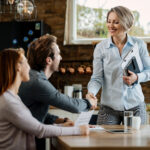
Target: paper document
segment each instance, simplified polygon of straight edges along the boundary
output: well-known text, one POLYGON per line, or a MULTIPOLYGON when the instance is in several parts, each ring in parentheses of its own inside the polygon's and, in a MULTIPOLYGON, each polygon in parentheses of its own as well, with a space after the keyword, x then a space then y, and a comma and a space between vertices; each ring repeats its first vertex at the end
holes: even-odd
MULTIPOLYGON (((86 112, 81 112, 81 113, 75 122, 75 126, 84 125, 88 125, 93 113, 94 113, 94 110, 86 112)), ((97 125, 95 127, 91 128, 89 128, 90 131, 103 130, 105 129, 97 125)))
POLYGON ((88 125, 94 111, 94 110, 86 112, 81 112, 79 115, 79 116, 75 122, 75 126, 82 125, 88 125))
POLYGON ((141 72, 143 69, 143 64, 141 60, 138 47, 137 43, 136 42, 130 51, 129 51, 123 59, 122 66, 123 71, 124 69, 124 75, 128 75, 128 70, 133 71, 131 72, 137 73, 141 72))
POLYGON ((97 125, 93 128, 89 128, 90 131, 103 130, 105 129, 97 125))

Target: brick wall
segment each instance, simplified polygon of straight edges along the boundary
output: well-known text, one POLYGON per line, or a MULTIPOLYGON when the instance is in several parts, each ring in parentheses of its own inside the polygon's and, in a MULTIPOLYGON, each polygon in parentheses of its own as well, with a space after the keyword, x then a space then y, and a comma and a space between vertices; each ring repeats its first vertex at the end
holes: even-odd
MULTIPOLYGON (((58 37, 58 43, 60 47, 61 51, 61 54, 63 58, 61 65, 62 66, 68 68, 69 66, 73 66, 76 70, 79 65, 89 66, 92 65, 93 52, 93 48, 94 49, 92 45, 79 45, 67 46, 63 46, 64 30, 65 21, 66 1, 67 0, 35 0, 35 3, 37 7, 38 13, 37 21, 38 20, 42 20, 46 23, 51 27, 51 34, 52 34, 58 37)), ((85 96, 86 90, 86 86, 89 80, 91 75, 87 74, 84 74, 80 75, 77 71, 72 75, 68 72, 65 74, 61 74, 60 72, 56 73, 52 76, 51 81, 56 87, 63 91, 63 89, 64 85, 69 84, 78 83, 82 83, 83 87, 84 87, 83 92, 85 96)), ((146 102, 150 102, 150 81, 146 83, 142 84, 143 88, 143 91, 146 98, 146 102)), ((9 21, 14 19, 14 15, 13 13, 11 14, 8 13, 0 15, 0 21, 9 21)), ((148 48, 150 51, 150 44, 148 44, 148 48)), ((98 98, 100 94, 99 92, 98 96, 98 98)))

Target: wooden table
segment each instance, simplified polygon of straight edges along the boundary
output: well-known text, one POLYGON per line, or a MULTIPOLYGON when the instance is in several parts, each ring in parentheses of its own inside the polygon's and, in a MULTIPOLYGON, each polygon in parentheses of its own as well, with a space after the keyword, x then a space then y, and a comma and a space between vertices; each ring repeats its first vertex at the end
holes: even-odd
MULTIPOLYGON (((124 133, 111 133, 104 131, 91 131, 89 136, 62 136, 51 138, 51 150, 150 150, 150 125, 143 125, 140 130, 133 130, 133 132, 131 133, 126 134, 124 133)), ((123 126, 115 125, 107 125, 103 126, 106 129, 114 129, 123 128, 123 126)))

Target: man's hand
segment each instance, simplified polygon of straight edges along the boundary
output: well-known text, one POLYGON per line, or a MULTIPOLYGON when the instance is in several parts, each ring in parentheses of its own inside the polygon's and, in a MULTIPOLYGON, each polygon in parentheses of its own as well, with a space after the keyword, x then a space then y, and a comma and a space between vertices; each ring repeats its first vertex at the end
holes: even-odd
POLYGON ((135 73, 128 70, 128 74, 129 72, 130 76, 123 76, 123 80, 127 85, 131 85, 136 81, 138 80, 138 77, 135 73))
POLYGON ((90 93, 86 94, 86 100, 87 98, 92 106, 92 109, 95 109, 97 106, 97 99, 94 95, 93 93, 90 93))
POLYGON ((68 118, 59 118, 55 120, 56 125, 57 124, 61 124, 61 125, 66 127, 67 126, 74 126, 74 122, 72 121, 68 118))
POLYGON ((65 123, 61 123, 63 124, 61 125, 65 127, 74 126, 74 122, 70 120, 66 121, 65 123))

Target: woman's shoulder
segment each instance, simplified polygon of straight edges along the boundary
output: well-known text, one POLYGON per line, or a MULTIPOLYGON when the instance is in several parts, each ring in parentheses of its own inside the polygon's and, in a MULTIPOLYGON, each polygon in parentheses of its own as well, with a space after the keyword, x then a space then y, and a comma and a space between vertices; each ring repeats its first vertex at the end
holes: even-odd
POLYGON ((9 104, 7 103, 17 103, 21 100, 20 99, 17 95, 15 95, 9 90, 7 90, 7 91, 3 93, 2 98, 5 102, 5 103, 9 104), (18 100, 19 100, 19 101, 18 102, 18 100))
POLYGON ((109 47, 110 45, 110 38, 106 38, 108 39, 105 39, 99 42, 96 46, 96 48, 101 49, 105 49, 109 47))
POLYGON ((9 109, 14 106, 19 105, 20 105, 20 100, 18 96, 14 96, 10 91, 7 91, 3 93, 0 97, 0 103, 2 107, 2 108, 6 110, 7 109, 9 109))
POLYGON ((139 44, 143 44, 145 42, 141 39, 133 36, 130 36, 130 37, 133 42, 133 43, 137 43, 139 46, 139 44))
POLYGON ((99 42, 98 42, 97 46, 99 46, 106 45, 110 43, 110 39, 108 38, 107 38, 103 40, 99 42))

